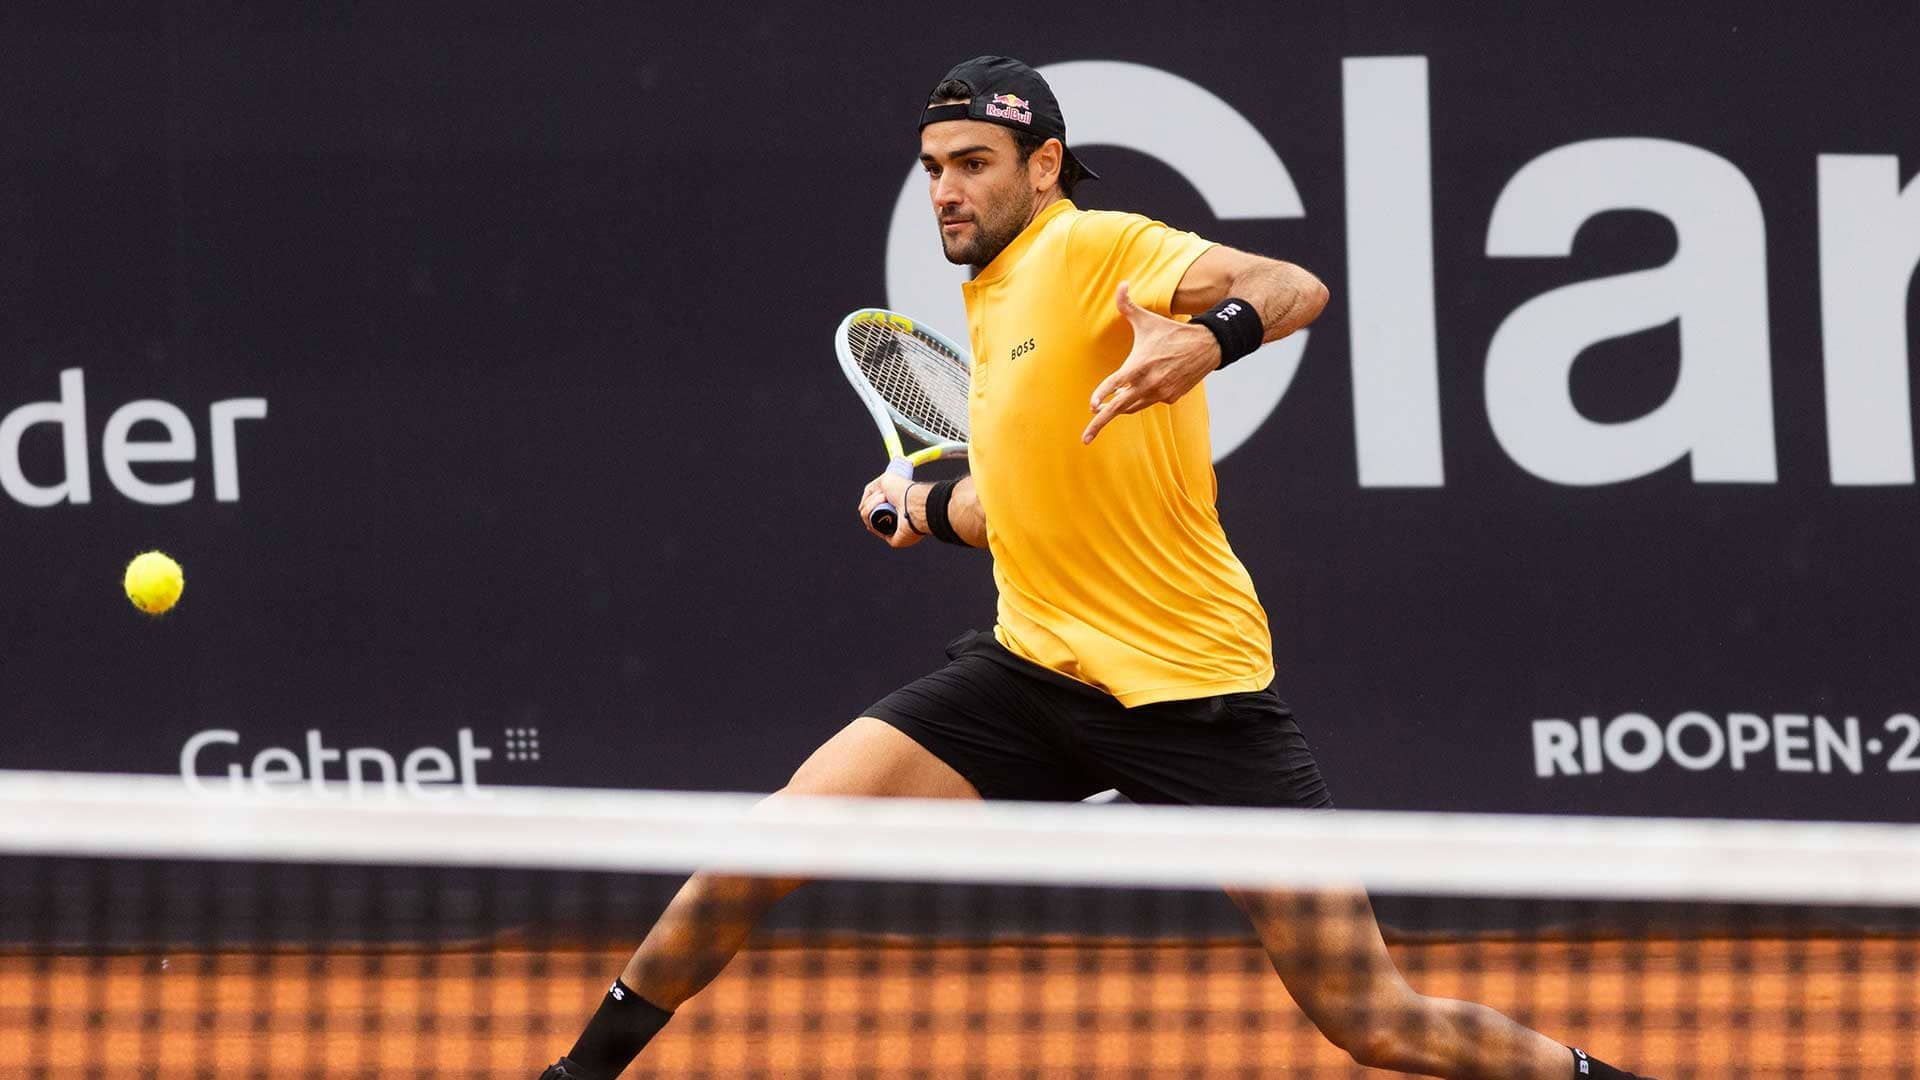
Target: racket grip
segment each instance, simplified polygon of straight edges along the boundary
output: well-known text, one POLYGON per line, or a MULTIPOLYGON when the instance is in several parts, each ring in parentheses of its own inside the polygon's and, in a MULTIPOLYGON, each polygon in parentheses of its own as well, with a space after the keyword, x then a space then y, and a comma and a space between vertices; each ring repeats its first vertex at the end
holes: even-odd
MULTIPOLYGON (((883 536, 892 536, 898 527, 898 511, 891 503, 884 500, 869 513, 868 520, 870 527, 883 536)), ((914 473, 914 464, 906 458, 895 458, 890 461, 886 471, 891 474, 910 481, 914 473)))

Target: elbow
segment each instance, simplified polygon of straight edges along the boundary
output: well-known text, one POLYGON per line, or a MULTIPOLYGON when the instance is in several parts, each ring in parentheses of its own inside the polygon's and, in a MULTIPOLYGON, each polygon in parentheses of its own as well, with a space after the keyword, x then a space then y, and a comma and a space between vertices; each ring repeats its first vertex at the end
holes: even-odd
POLYGON ((1284 286, 1292 297, 1288 321, 1295 330, 1316 320, 1330 301, 1330 292, 1324 283, 1314 274, 1305 268, 1293 263, 1281 263, 1280 267, 1284 274, 1284 286))
POLYGON ((1307 299, 1310 313, 1309 321, 1316 319, 1324 310, 1330 300, 1330 292, 1325 284, 1316 277, 1312 277, 1307 299))

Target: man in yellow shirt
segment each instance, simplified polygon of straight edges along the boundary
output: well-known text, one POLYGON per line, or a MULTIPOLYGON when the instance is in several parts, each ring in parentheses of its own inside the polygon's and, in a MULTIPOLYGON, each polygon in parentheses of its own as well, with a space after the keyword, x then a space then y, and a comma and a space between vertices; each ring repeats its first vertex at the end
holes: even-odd
MULTIPOLYGON (((965 288, 973 363, 968 477, 928 485, 885 474, 868 484, 858 508, 863 523, 883 499, 902 510, 888 544, 904 549, 927 537, 991 550, 999 601, 993 633, 963 635, 949 647, 950 664, 887 695, 811 755, 777 797, 814 795, 1075 800, 1114 787, 1137 802, 1322 808, 1332 805, 1304 737, 1276 691, 1267 618, 1216 514, 1204 375, 1312 322, 1328 300, 1324 286, 1303 268, 1215 245, 1134 214, 1080 211, 1068 198, 1075 183, 1093 175, 1066 146, 1064 120, 1048 84, 1025 63, 983 56, 956 66, 934 90, 921 117, 921 158, 947 259, 976 268, 965 288)), ((1253 922, 1289 992, 1326 1035, 1364 1065, 1437 1076, 1602 1080, 1630 1077, 1479 1005, 1416 994, 1397 973, 1362 892, 1302 895, 1228 890, 1253 922)), ((762 912, 800 882, 700 874, 688 882, 656 923, 569 1054, 544 1080, 609 1080, 736 952, 762 912)))

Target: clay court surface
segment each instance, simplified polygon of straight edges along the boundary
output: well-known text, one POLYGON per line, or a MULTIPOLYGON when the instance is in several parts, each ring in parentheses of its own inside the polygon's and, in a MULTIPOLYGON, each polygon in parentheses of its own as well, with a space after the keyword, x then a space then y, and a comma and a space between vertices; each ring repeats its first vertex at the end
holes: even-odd
MULTIPOLYGON (((1251 943, 762 947, 745 952, 716 984, 684 1010, 630 1076, 1011 1077, 1364 1077, 1305 1022, 1251 943)), ((0 1072, 31 1063, 53 1075, 184 1078, 207 1066, 215 1077, 499 1076, 529 1079, 569 1045, 624 953, 479 951, 0 957, 0 1072)), ((1920 1000, 1915 940, 1492 942, 1396 945, 1395 952, 1414 984, 1429 993, 1476 998, 1617 1062, 1658 1077, 1890 1077, 1919 1075, 1920 1033, 1898 1023, 1920 1000)))

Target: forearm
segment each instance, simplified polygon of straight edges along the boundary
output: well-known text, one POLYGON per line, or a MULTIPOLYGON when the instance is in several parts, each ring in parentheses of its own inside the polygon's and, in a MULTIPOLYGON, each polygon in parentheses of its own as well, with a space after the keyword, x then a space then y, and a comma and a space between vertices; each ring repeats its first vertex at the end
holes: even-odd
POLYGON ((1323 310, 1329 298, 1328 290, 1318 278, 1303 268, 1288 262, 1260 259, 1238 269, 1227 281, 1226 295, 1250 301, 1261 314, 1264 342, 1271 342, 1287 336, 1312 322, 1323 310))
MULTIPOLYGON (((988 545, 985 512, 978 497, 973 478, 969 475, 960 479, 953 489, 947 508, 948 521, 954 531, 968 546, 984 548, 988 545)), ((926 505, 934 485, 930 483, 916 483, 907 492, 907 508, 911 521, 922 531, 928 531, 926 505)))
POLYGON ((1264 342, 1278 340, 1313 322, 1328 302, 1328 290, 1310 271, 1292 263, 1247 253, 1219 244, 1200 255, 1184 274, 1169 304, 1173 314, 1199 315, 1232 296, 1253 304, 1261 318, 1264 342))

